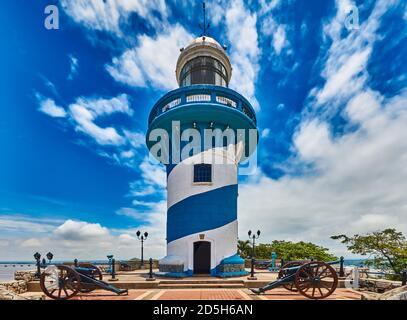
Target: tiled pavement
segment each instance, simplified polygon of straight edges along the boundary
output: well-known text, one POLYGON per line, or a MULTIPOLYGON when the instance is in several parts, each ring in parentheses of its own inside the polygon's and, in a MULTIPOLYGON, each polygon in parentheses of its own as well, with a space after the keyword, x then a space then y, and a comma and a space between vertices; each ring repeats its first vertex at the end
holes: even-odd
MULTIPOLYGON (((88 294, 81 294, 75 297, 76 300, 308 300, 308 299, 299 294, 288 291, 282 288, 277 288, 264 294, 258 295, 253 294, 250 290, 246 289, 159 289, 151 289, 129 290, 129 295, 125 296, 119 296, 105 291, 97 290, 88 294)), ((347 289, 337 289, 332 295, 324 300, 361 300, 361 294, 357 292, 347 289)))

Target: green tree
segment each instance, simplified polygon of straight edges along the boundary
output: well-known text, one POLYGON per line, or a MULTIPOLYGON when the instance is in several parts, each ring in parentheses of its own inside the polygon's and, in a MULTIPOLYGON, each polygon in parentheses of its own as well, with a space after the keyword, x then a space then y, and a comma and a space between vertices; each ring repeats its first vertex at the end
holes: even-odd
POLYGON ((275 240, 270 244, 259 244, 256 248, 256 259, 270 259, 272 251, 276 253, 278 258, 284 258, 285 261, 301 260, 313 258, 314 260, 323 261, 329 261, 336 260, 337 257, 329 253, 329 249, 317 245, 309 242, 299 242, 281 241, 275 240))
POLYGON ((345 244, 352 253, 363 255, 373 255, 373 260, 367 262, 379 268, 386 269, 391 269, 396 273, 400 273, 405 268, 407 268, 407 242, 405 236, 400 232, 396 231, 396 229, 389 228, 384 230, 370 233, 363 235, 356 234, 352 238, 345 235, 338 235, 330 237, 336 240, 341 240, 341 243, 345 244))
POLYGON ((239 255, 243 258, 246 258, 250 256, 251 254, 251 248, 250 241, 246 240, 247 241, 238 240, 238 251, 239 255))

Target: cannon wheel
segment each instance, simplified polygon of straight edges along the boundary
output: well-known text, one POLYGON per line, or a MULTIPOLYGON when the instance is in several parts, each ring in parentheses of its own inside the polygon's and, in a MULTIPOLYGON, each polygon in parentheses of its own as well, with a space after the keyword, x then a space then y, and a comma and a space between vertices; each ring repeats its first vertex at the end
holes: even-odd
POLYGON ((61 300, 65 300, 69 299, 78 294, 79 290, 80 282, 80 278, 78 273, 71 268, 67 266, 61 265, 57 266, 57 274, 54 276, 45 272, 41 274, 40 281, 40 286, 45 295, 52 299, 61 300), (56 280, 58 283, 56 284, 56 280))
MULTIPOLYGON (((287 262, 289 263, 283 265, 283 266, 279 271, 278 275, 278 279, 282 278, 288 275, 286 270, 284 270, 284 269, 292 267, 300 266, 305 263, 304 262, 298 261, 294 261, 290 262, 287 262)), ((293 292, 297 292, 298 291, 295 285, 295 283, 293 280, 292 282, 281 285, 286 289, 293 292)))
MULTIPOLYGON (((81 263, 77 266, 84 268, 87 268, 92 269, 92 275, 95 279, 99 280, 103 280, 103 276, 101 270, 96 266, 92 264, 88 263, 81 263)), ((81 286, 79 290, 80 290, 81 293, 88 293, 96 289, 96 287, 86 287, 81 286)))
POLYGON ((295 277, 295 285, 298 291, 304 296, 311 299, 322 299, 326 298, 332 294, 337 287, 338 283, 338 277, 336 271, 329 265, 323 262, 311 262, 306 264, 305 264, 297 270, 295 277))

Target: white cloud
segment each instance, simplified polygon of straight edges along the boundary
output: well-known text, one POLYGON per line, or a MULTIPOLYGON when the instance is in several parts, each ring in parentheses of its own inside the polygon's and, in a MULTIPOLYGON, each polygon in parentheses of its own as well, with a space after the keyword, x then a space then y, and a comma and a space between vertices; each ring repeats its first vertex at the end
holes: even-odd
POLYGON ((257 15, 249 11, 241 0, 235 0, 230 3, 226 12, 226 27, 228 40, 232 45, 230 49, 230 56, 233 66, 233 73, 230 86, 238 91, 248 98, 252 103, 254 108, 258 111, 260 107, 255 96, 255 84, 259 68, 260 49, 258 43, 258 36, 256 27, 257 19, 257 15))
POLYGON ((118 236, 118 240, 119 246, 123 246, 127 247, 128 246, 132 246, 134 247, 137 243, 137 239, 134 237, 130 235, 125 233, 126 234, 121 234, 118 236))
POLYGON ((166 27, 165 31, 153 37, 141 34, 138 38, 138 45, 134 48, 126 50, 120 57, 114 57, 112 63, 106 66, 106 69, 115 80, 134 87, 143 87, 152 86, 164 90, 176 89, 177 85, 175 74, 176 62, 179 55, 179 49, 189 44, 193 38, 183 27, 177 24, 177 25, 166 27))
POLYGON ((132 111, 129 105, 129 101, 127 95, 122 95, 110 99, 98 98, 92 99, 82 98, 78 98, 76 102, 69 106, 70 115, 75 124, 76 130, 80 131, 95 139, 98 144, 103 145, 117 145, 115 146, 123 145, 126 141, 124 137, 119 134, 115 128, 109 127, 102 128, 95 123, 98 117, 109 115, 115 113, 124 113, 128 115, 132 115, 132 111))
POLYGON ((155 163, 151 163, 147 157, 146 157, 140 165, 141 174, 144 182, 151 185, 155 185, 160 187, 165 188, 166 184, 166 179, 167 179, 165 170, 163 165, 158 165, 155 163))
POLYGON ((279 25, 277 29, 273 35, 273 47, 277 55, 279 55, 284 47, 287 45, 286 34, 286 33, 285 29, 283 25, 279 25))
MULTIPOLYGON (((138 165, 137 161, 139 157, 144 157, 143 149, 145 145, 145 135, 141 132, 117 126, 109 125, 101 126, 99 122, 106 119, 111 115, 115 113, 120 113, 126 116, 132 116, 134 112, 130 105, 130 99, 126 94, 122 94, 111 98, 97 97, 80 97, 73 103, 67 107, 68 112, 64 112, 64 108, 60 107, 67 121, 75 130, 84 134, 92 139, 98 146, 94 151, 99 155, 118 165, 133 168, 138 165)), ((40 106, 55 104, 52 99, 45 98, 36 92, 37 99, 40 106)), ((62 116, 61 111, 58 115, 57 111, 48 107, 46 113, 55 116, 62 116)), ((81 139, 77 142, 81 144, 87 144, 86 140, 81 139)))
POLYGON ((39 111, 40 111, 52 117, 57 118, 62 118, 66 117, 67 114, 64 108, 61 107, 56 105, 55 101, 51 99, 42 97, 41 95, 37 94, 37 99, 39 103, 39 111))
POLYGON ((7 215, 0 215, 0 231, 6 232, 39 233, 44 233, 48 232, 54 228, 59 221, 58 220, 52 221, 54 220, 40 220, 29 217, 13 214, 7 215))
POLYGON ((21 244, 22 247, 33 248, 37 248, 42 246, 43 245, 41 241, 39 239, 33 238, 29 238, 31 239, 24 240, 21 244))
POLYGON ((261 173, 247 184, 241 185, 239 194, 240 234, 250 228, 264 229, 262 241, 266 242, 275 239, 312 241, 334 249, 335 253, 350 256, 344 246, 330 239, 330 235, 364 233, 394 226, 402 232, 407 233, 407 201, 405 194, 407 183, 407 91, 403 90, 396 96, 388 98, 368 87, 367 80, 369 76, 366 66, 373 49, 373 43, 378 37, 376 32, 380 23, 380 17, 395 3, 384 1, 377 2, 370 16, 360 29, 343 37, 342 31, 346 7, 351 2, 339 1, 337 16, 324 29, 324 34, 333 40, 323 61, 322 75, 326 80, 325 86, 311 91, 317 98, 317 103, 311 105, 315 112, 305 112, 294 136, 292 150, 294 155, 281 167, 287 174, 277 180, 270 179, 261 173), (343 135, 333 135, 330 118, 338 109, 342 107, 342 115, 348 122, 343 135))
POLYGON ((260 13, 262 15, 266 14, 277 8, 278 8, 281 3, 281 0, 259 0, 260 10, 259 14, 260 13))
POLYGON ((146 209, 142 211, 132 208, 122 208, 117 211, 116 214, 129 217, 134 219, 140 223, 136 228, 121 230, 116 230, 114 231, 126 233, 134 237, 139 229, 142 232, 149 232, 148 240, 149 245, 145 247, 146 255, 158 258, 162 258, 165 254, 166 250, 166 225, 167 203, 164 199, 163 201, 156 202, 154 203, 150 203, 146 209))
MULTIPOLYGON (((79 221, 67 220, 61 223, 47 227, 47 233, 34 228, 28 228, 22 224, 14 225, 12 237, 6 239, 0 239, 0 260, 25 260, 32 259, 33 252, 37 251, 44 254, 49 251, 54 252, 54 259, 59 260, 69 260, 73 261, 74 258, 84 261, 92 259, 106 259, 106 254, 113 253, 116 259, 128 259, 138 256, 140 243, 136 238, 136 232, 139 228, 119 229, 121 230, 110 229, 98 223, 92 223, 84 221, 79 221)), ((165 202, 157 205, 157 209, 161 212, 153 212, 151 216, 143 215, 146 219, 144 223, 139 226, 143 232, 147 230, 150 234, 148 239, 149 245, 145 247, 145 256, 159 258, 163 256, 165 252, 165 202)), ((48 225, 49 219, 35 219, 40 224, 48 225)))
POLYGON ((368 73, 366 67, 373 50, 374 42, 380 38, 376 32, 380 26, 382 16, 393 6, 398 2, 394 1, 377 1, 369 17, 360 26, 359 30, 347 31, 346 37, 342 35, 345 28, 345 21, 351 7, 354 3, 351 1, 338 1, 336 2, 337 8, 337 13, 335 17, 324 26, 323 31, 326 39, 330 46, 322 60, 324 64, 321 76, 326 80, 323 88, 316 88, 311 92, 311 96, 316 98, 315 103, 311 105, 311 109, 316 109, 320 112, 324 112, 326 116, 330 116, 334 115, 336 111, 354 95, 359 91, 365 88, 368 77, 368 73))
POLYGON ((272 36, 271 44, 274 51, 277 56, 281 54, 284 49, 289 47, 289 42, 287 38, 287 26, 283 24, 279 24, 275 19, 273 10, 278 7, 280 1, 272 1, 268 4, 263 1, 260 2, 262 3, 260 11, 260 17, 261 31, 263 36, 267 37, 272 36))
POLYGON ((312 241, 334 249, 337 254, 349 255, 343 246, 329 239, 330 235, 364 233, 389 227, 394 227, 407 234, 407 199, 405 195, 407 188, 407 98, 407 92, 390 99, 385 99, 376 92, 362 92, 345 107, 351 123, 358 124, 359 128, 340 137, 334 137, 329 133, 330 128, 329 124, 321 120, 303 123, 300 127, 295 139, 296 158, 292 161, 295 167, 300 162, 312 164, 315 169, 304 175, 287 175, 277 180, 271 179, 262 174, 251 182, 239 186, 239 218, 240 234, 246 234, 248 229, 260 228, 263 232, 261 243, 275 239, 312 241), (361 111, 355 111, 356 103, 361 111))
POLYGON ((366 77, 358 75, 360 72, 364 71, 371 52, 371 48, 366 48, 365 50, 356 52, 349 56, 339 68, 329 74, 325 85, 321 91, 317 94, 318 103, 322 104, 326 102, 331 98, 337 95, 348 95, 360 89, 365 81, 366 77))
POLYGON ((167 18, 168 11, 164 0, 136 0, 138 1, 127 0, 61 0, 62 6, 67 14, 76 22, 91 30, 105 31, 113 33, 119 36, 124 36, 121 28, 122 24, 127 22, 131 14, 136 14, 144 19, 148 23, 158 28, 162 19, 155 17, 158 12, 161 18, 167 18))
POLYGON ((79 63, 77 58, 73 55, 69 55, 70 65, 70 72, 68 76, 68 80, 72 80, 77 74, 78 73, 79 63))
POLYGON ((262 138, 266 138, 269 137, 270 133, 270 129, 268 128, 266 128, 262 130, 261 135, 262 138))
POLYGON ((107 228, 103 227, 98 223, 91 223, 80 221, 67 220, 61 225, 54 230, 54 235, 58 238, 63 240, 76 241, 90 241, 96 238, 100 238, 101 239, 109 235, 109 232, 107 228))

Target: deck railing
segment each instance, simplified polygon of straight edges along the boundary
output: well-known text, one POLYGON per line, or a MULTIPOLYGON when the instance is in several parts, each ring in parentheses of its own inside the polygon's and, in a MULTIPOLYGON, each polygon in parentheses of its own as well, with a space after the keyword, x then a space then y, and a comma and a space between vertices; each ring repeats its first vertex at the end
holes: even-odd
POLYGON ((193 85, 195 86, 183 87, 170 92, 159 100, 152 109, 149 118, 149 124, 151 124, 154 119, 170 110, 187 105, 199 104, 206 103, 221 107, 233 108, 243 113, 256 124, 256 118, 254 110, 249 102, 241 95, 231 89, 217 86, 207 85, 193 85))

